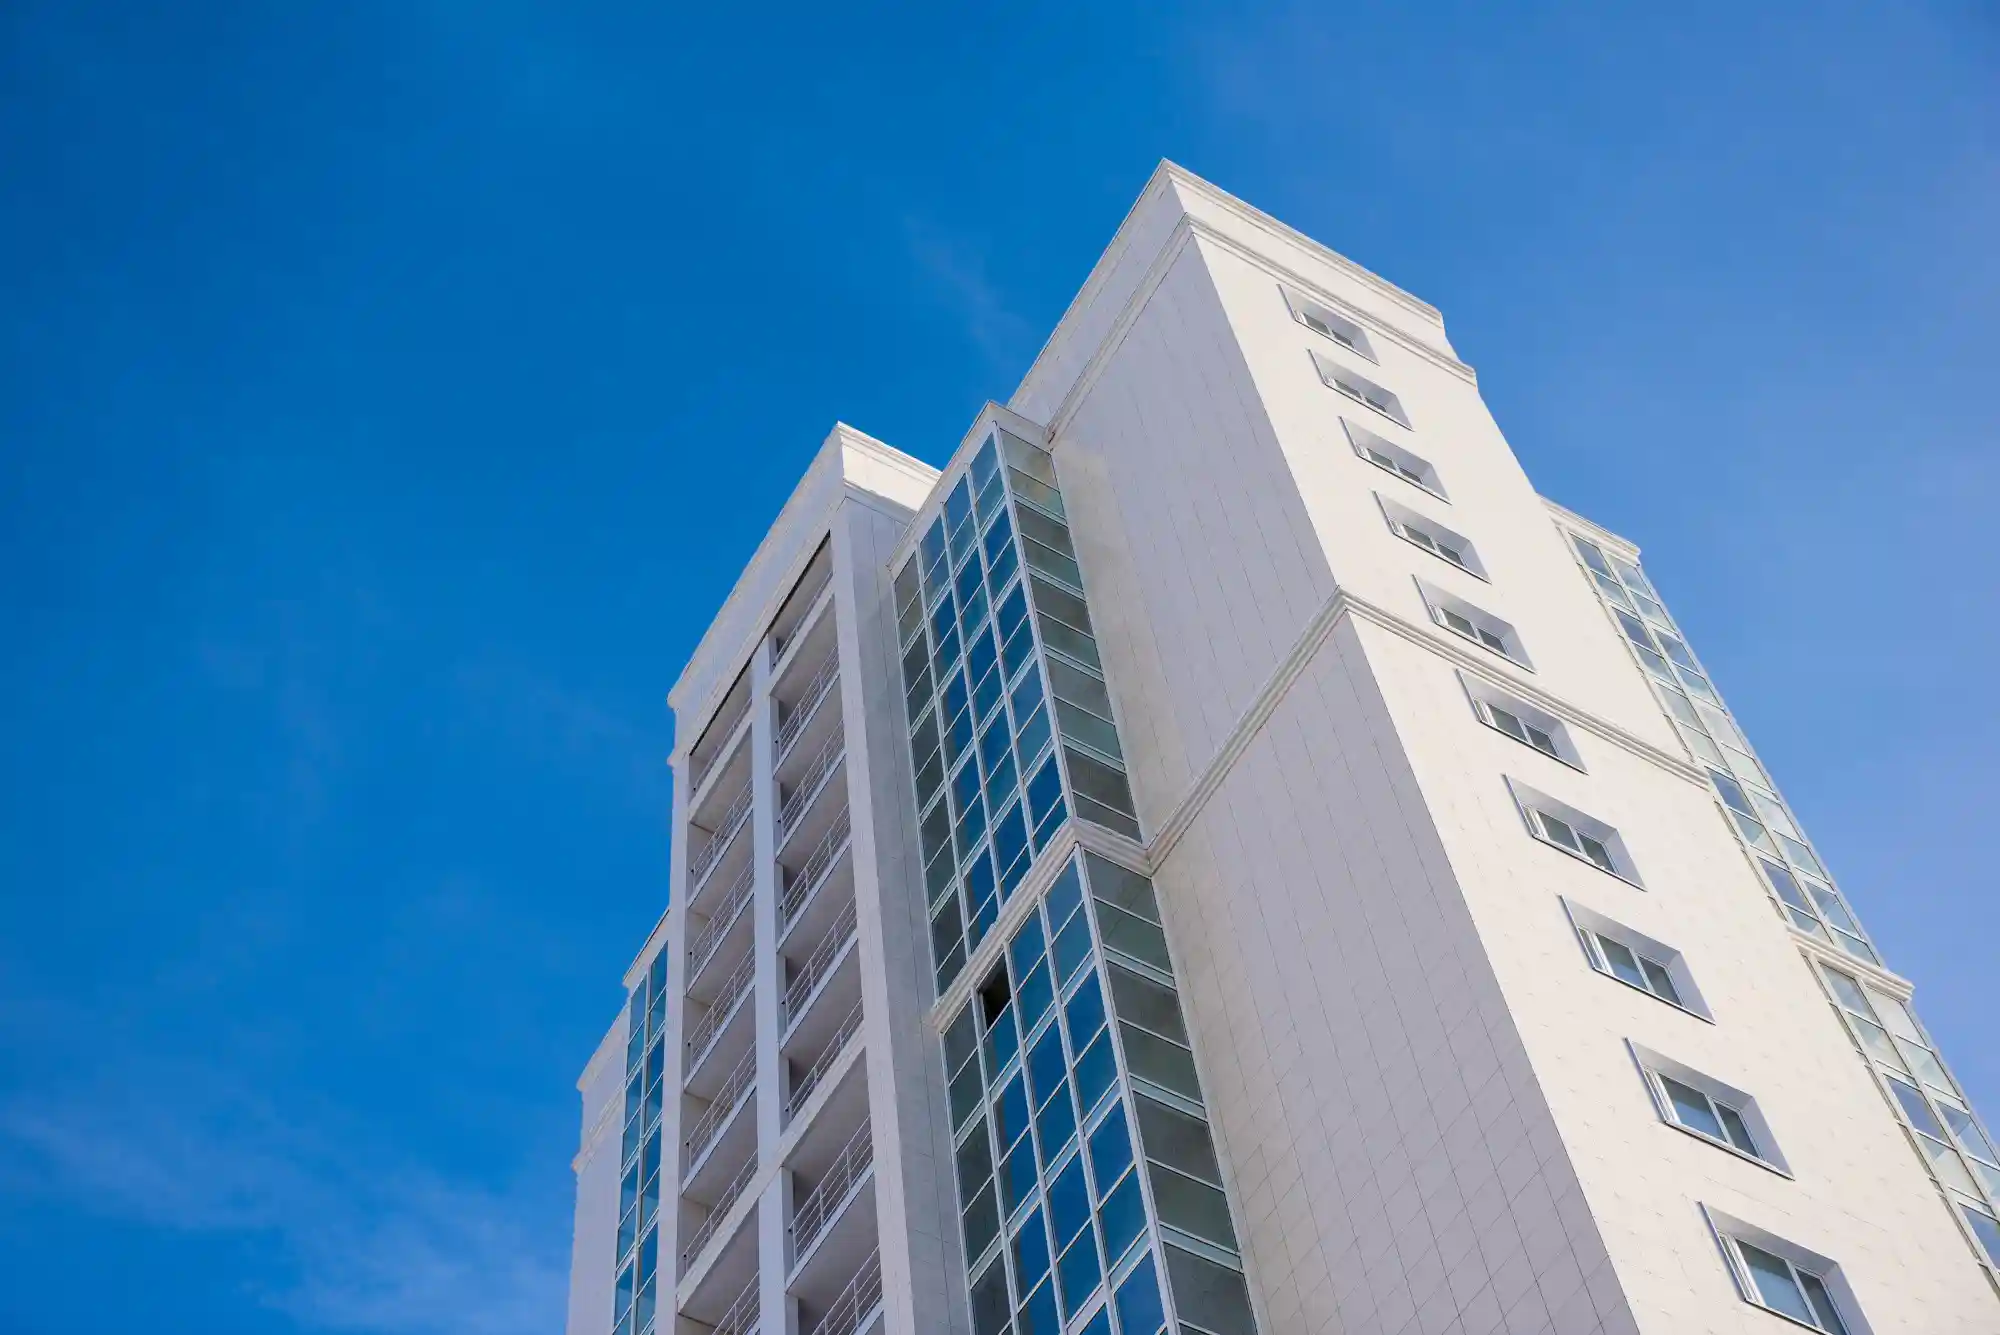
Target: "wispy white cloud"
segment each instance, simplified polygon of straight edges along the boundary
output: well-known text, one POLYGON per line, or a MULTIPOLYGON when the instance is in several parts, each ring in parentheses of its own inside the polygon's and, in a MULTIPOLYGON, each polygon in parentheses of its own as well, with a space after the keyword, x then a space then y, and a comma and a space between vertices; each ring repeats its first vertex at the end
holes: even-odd
POLYGON ((290 1273, 259 1293, 261 1300, 307 1327, 382 1335, 540 1335, 559 1329, 565 1289, 567 1213, 556 1191, 493 1190, 451 1181, 426 1170, 322 1142, 231 1081, 191 1065, 150 1064, 114 1088, 80 1088, 0 1103, 0 1179, 12 1190, 57 1195, 93 1212, 180 1232, 260 1234, 278 1241, 290 1273))
POLYGON ((1000 288, 989 277, 985 250, 963 237, 953 236, 918 218, 904 219, 905 242, 917 270, 934 295, 956 313, 968 338, 994 366, 1011 372, 1032 350, 1033 328, 1028 320, 1011 308, 1000 288))

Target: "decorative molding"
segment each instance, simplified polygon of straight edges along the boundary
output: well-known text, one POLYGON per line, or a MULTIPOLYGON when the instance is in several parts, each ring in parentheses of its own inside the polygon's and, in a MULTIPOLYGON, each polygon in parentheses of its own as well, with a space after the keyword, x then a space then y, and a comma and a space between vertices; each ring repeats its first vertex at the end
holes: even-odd
POLYGON ((1554 694, 1521 675, 1503 671, 1434 630, 1338 588, 1314 614, 1200 774, 1192 782, 1147 845, 1150 866, 1156 867, 1168 856, 1296 682, 1344 618, 1352 616, 1382 628, 1442 658, 1460 670, 1509 690, 1567 723, 1580 727, 1668 773, 1706 789, 1706 778, 1694 766, 1613 723, 1554 694))

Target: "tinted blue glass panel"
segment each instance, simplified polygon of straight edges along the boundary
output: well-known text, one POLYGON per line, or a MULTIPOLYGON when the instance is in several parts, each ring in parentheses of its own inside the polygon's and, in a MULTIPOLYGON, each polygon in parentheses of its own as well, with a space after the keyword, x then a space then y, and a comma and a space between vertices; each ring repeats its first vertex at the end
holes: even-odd
POLYGON ((1011 547, 1013 534, 1011 519, 1003 513, 991 525, 987 531, 984 541, 984 550, 989 561, 997 559, 1001 551, 1011 547))
POLYGON ((976 948, 996 921, 1000 902, 998 896, 991 896, 974 906, 968 925, 968 948, 976 948))
POLYGON ((1050 924, 1059 931, 1081 905, 1081 880, 1076 863, 1071 861, 1052 883, 1045 901, 1045 906, 1050 924))
POLYGON ((1024 588, 1018 585, 999 602, 996 612, 996 620, 1000 637, 1004 640, 1012 637, 1015 632, 1027 623, 1027 602, 1024 588))
POLYGON ((1012 1242, 1015 1273, 1019 1287, 1030 1290, 1047 1274, 1050 1264, 1050 1253, 1041 1211, 1037 1209, 1031 1213, 1020 1231, 1016 1233, 1012 1242))
POLYGON ((946 682, 943 692, 942 712, 947 715, 955 715, 967 709, 969 702, 969 690, 966 677, 963 672, 954 672, 946 682))
POLYGON ((1022 806, 1017 803, 1008 809, 995 824, 994 847, 995 858, 1003 868, 1014 868, 1017 863, 1025 866, 1028 838, 1022 806))
POLYGON ((935 655, 933 661, 933 671, 941 681, 957 660, 960 645, 958 629, 955 624, 937 639, 935 655))
POLYGON ((986 1034, 983 1045, 986 1056, 988 1081, 995 1080, 1013 1058, 1019 1042, 1012 1006, 1002 1010, 986 1034))
POLYGON ((1005 719, 996 719, 979 738, 979 752, 982 765, 990 775, 1001 757, 1009 753, 1009 739, 1005 719))
POLYGON ((1065 804, 1058 801, 1048 814, 1037 824, 1034 834, 1034 843, 1038 850, 1046 845, 1063 825, 1067 814, 1065 804))
POLYGON ((970 805, 957 826, 958 847, 961 857, 966 856, 985 833, 986 820, 983 802, 975 801, 970 805))
POLYGON ((1044 696, 1040 674, 1031 674, 1023 679, 1014 687, 1011 703, 1014 716, 1018 719, 1025 718, 1035 711, 1043 702, 1044 696))
POLYGON ((968 902, 976 903, 991 896, 996 885, 991 860, 986 850, 982 849, 967 865, 964 873, 968 902))
POLYGON ((1010 1144, 1026 1133, 1029 1123, 1029 1110, 1023 1075, 1017 1071, 1009 1080, 994 1104, 995 1127, 1001 1142, 1010 1144))
POLYGON ((1105 1194, 1133 1162, 1133 1149, 1122 1104, 1089 1134, 1088 1145, 1093 1180, 1100 1195, 1105 1194))
POLYGON ((990 433, 971 462, 970 473, 976 485, 983 487, 987 481, 996 477, 998 472, 996 437, 990 433))
POLYGON ((1105 1011, 1101 987, 1098 978, 1094 974, 1079 987, 1066 1004, 1065 1013, 1073 1050, 1081 1051, 1105 1022, 1105 1011))
POLYGON ((997 649, 990 629, 982 629, 968 641, 966 663, 968 675, 976 681, 993 668, 997 660, 997 649))
POLYGON ((957 714, 945 731, 944 740, 947 763, 953 763, 972 746, 974 726, 970 710, 957 714))
POLYGON ((1008 679, 1013 680, 1033 659, 1033 637, 1025 626, 1006 637, 1002 651, 1003 666, 1008 679))
POLYGON ((1057 1309, 1053 1283, 1046 1283, 1025 1302, 1019 1314, 1019 1328, 1022 1335, 1061 1335, 1061 1322, 1057 1309))
POLYGON ((1086 915, 1079 914, 1058 934, 1051 953, 1055 967, 1058 986, 1065 984, 1090 957, 1092 943, 1086 915))
MULTIPOLYGON (((974 584, 965 598, 961 601, 961 623, 968 635, 985 626, 986 600, 983 585, 974 584)), ((969 565, 967 569, 968 573, 976 573, 976 565, 969 565)))
POLYGON ((1090 1198, 1085 1179, 1085 1171, 1081 1157, 1072 1159, 1048 1187, 1048 1219, 1056 1247, 1066 1247, 1072 1238, 1086 1227, 1090 1218, 1090 1198))
POLYGON ((948 527, 955 528, 971 515, 970 489, 967 478, 962 475, 947 497, 944 509, 944 518, 948 527))
POLYGON ((1014 547, 1010 543, 988 561, 988 586, 997 597, 1018 567, 1018 561, 1014 547))
POLYGON ((1046 1104, 1037 1115, 1037 1135, 1041 1143, 1045 1165, 1060 1155, 1074 1137, 1076 1127, 1073 1105, 1065 1089, 1046 1104))
POLYGON ((1060 1032, 1056 1027, 1050 1027, 1036 1042, 1027 1064, 1031 1092, 1038 1108, 1060 1090, 1067 1065, 1060 1032))
POLYGON ((1078 1058, 1074 1075, 1081 1104, 1088 1111, 1094 1109, 1105 1094, 1112 1086, 1115 1076, 1115 1057, 1108 1033, 1100 1033, 1078 1058))
POLYGON ((1003 695, 1003 686, 999 672, 992 672, 980 680, 974 691, 974 706, 977 717, 982 721, 991 718, 1003 695))
POLYGON ((1078 1335, 1111 1335, 1111 1310, 1108 1306, 1100 1309, 1092 1319, 1084 1326, 1078 1335))
POLYGON ((1025 1023, 1031 1031, 1038 1023, 1053 997, 1053 985, 1046 965, 1038 960, 1033 967, 1023 975, 1016 998, 1016 1002, 1025 1023))
POLYGON ((1038 1175, 1033 1138, 1024 1136, 1004 1156, 999 1168, 1002 1205, 1003 1211, 1009 1215, 1032 1194, 1038 1181, 1038 1175))
MULTIPOLYGON (((970 607, 970 600, 976 595, 980 595, 983 603, 983 583, 981 567, 976 559, 967 561, 956 577, 954 584, 958 604, 963 609, 970 607)), ((969 626, 977 618, 968 611, 961 611, 961 621, 969 626)))
POLYGON ((961 813, 968 811, 976 804, 982 790, 978 766, 968 761, 952 775, 952 790, 955 810, 961 813))
MULTIPOLYGON (((1047 748, 1050 740, 1050 731, 1046 711, 1039 708, 1022 723, 1016 742, 1016 752, 1023 770, 1039 758, 1047 748)), ((1052 779, 1053 787, 1050 795, 1059 800, 1051 802, 1050 807, 1060 804, 1060 779, 1052 779)), ((1046 811, 1038 810, 1033 818, 1038 827, 1046 817, 1046 811)))
POLYGON ((1086 1227, 1085 1233, 1062 1254, 1059 1276, 1061 1292, 1066 1312, 1074 1314, 1096 1293, 1101 1277, 1095 1238, 1086 1227))
POLYGON ((1165 1316, 1153 1259, 1148 1255, 1118 1287, 1115 1301, 1121 1335, 1154 1335, 1165 1326, 1165 1316))
POLYGON ((1043 954, 1043 936, 1039 915, 1031 913, 1016 931, 1009 948, 1017 977, 1024 975, 1028 968, 1043 954))
MULTIPOLYGON (((1001 809, 1014 796, 1018 786, 1010 750, 1002 749, 999 763, 988 771, 987 795, 990 809, 1001 809)), ((1023 819, 1022 843, 1025 847, 1025 824, 1023 819)))
POLYGON ((927 570, 943 559, 945 552, 945 537, 942 517, 935 519, 920 541, 920 548, 923 564, 927 570))
MULTIPOLYGON (((1038 826, 1044 818, 1061 800, 1061 779, 1055 758, 1052 754, 1029 780, 1026 791, 1033 817, 1038 826)), ((1066 875, 1074 876, 1073 870, 1066 875)))

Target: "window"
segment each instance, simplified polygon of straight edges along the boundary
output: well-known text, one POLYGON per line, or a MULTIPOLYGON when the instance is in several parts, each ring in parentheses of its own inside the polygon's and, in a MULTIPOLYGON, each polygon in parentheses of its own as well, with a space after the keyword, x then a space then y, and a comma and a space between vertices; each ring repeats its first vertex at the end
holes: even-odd
POLYGON ((1343 417, 1342 424, 1356 453, 1373 464, 1429 492, 1440 499, 1448 499, 1434 468, 1428 461, 1343 417))
POLYGON ((1510 786, 1532 834, 1543 842, 1631 883, 1641 885, 1622 838, 1614 828, 1548 795, 1509 778, 1510 786))
POLYGON ((1420 593, 1434 621, 1453 633, 1530 670, 1532 666, 1511 625, 1420 579, 1418 583, 1420 593))
POLYGON ((1378 494, 1377 498, 1391 531, 1416 546, 1483 580, 1488 577, 1469 539, 1378 494))
POLYGON ((1830 1335, 1863 1335, 1866 1326, 1842 1314, 1856 1312, 1852 1292, 1835 1263, 1744 1222, 1704 1207, 1721 1243, 1741 1295, 1748 1302, 1830 1335))
POLYGON ((1643 1075, 1659 1115, 1668 1124, 1788 1175, 1788 1166, 1776 1149, 1775 1138, 1754 1099, 1748 1094, 1660 1054, 1631 1043, 1631 1049, 1643 1075))
POLYGON ((1459 675, 1478 721, 1516 741, 1578 770, 1585 769, 1580 754, 1563 723, 1554 716, 1469 673, 1461 671, 1459 675))
POLYGON ((1335 363, 1315 351, 1312 355, 1315 366, 1324 384, 1406 428, 1412 425, 1398 397, 1391 391, 1362 376, 1335 363))
POLYGON ((1565 898, 1563 906, 1590 966, 1605 975, 1707 1021, 1713 1018, 1680 951, 1641 933, 1624 924, 1565 898))
POLYGON ((1372 361, 1376 360, 1370 341, 1360 325, 1323 305, 1290 290, 1284 290, 1284 297, 1295 319, 1313 331, 1372 361))

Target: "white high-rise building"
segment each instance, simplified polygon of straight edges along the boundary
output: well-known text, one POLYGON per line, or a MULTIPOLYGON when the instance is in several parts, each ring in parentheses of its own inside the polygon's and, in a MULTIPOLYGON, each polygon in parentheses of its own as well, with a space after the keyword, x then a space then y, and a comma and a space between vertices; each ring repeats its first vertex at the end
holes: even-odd
POLYGON ((1520 1333, 1988 1335, 2000 1330, 2000 1160, 1929 1038, 1639 565, 1635 546, 1536 494, 1429 305, 1170 164, 1160 168, 1010 401, 981 412, 943 473, 842 425, 833 431, 674 686, 674 869, 667 911, 624 979, 632 999, 585 1070, 569 1335, 1017 1332, 1033 1335, 1520 1333))

